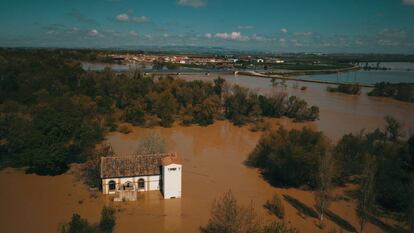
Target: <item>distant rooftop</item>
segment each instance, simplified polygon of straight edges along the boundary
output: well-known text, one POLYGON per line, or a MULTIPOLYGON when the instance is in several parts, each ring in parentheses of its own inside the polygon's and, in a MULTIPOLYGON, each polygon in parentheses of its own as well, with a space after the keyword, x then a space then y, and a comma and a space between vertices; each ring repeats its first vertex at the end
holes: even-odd
POLYGON ((160 175, 160 168, 162 165, 177 164, 181 164, 181 161, 178 157, 176 153, 166 153, 164 154, 138 155, 117 156, 105 157, 101 157, 101 178, 111 178, 128 177, 150 175, 160 175))

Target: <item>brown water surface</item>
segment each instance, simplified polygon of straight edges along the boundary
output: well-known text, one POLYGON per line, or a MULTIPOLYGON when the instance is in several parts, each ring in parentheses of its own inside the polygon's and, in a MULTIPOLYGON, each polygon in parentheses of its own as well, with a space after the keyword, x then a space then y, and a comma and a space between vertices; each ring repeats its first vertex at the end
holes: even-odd
MULTIPOLYGON (((221 121, 207 127, 197 126, 147 129, 133 128, 131 134, 112 133, 107 137, 117 154, 129 154, 136 150, 140 136, 151 130, 158 131, 165 137, 169 150, 178 152, 183 159, 183 199, 163 200, 159 192, 148 192, 141 196, 138 201, 126 203, 113 203, 99 193, 94 198, 85 186, 74 181, 74 176, 69 173, 53 177, 45 177, 25 174, 19 171, 7 169, 0 172, 0 220, 1 232, 14 233, 42 233, 57 232, 59 224, 68 221, 73 213, 77 212, 92 222, 97 222, 102 205, 111 205, 118 208, 116 233, 144 232, 198 232, 199 227, 207 223, 211 204, 215 197, 231 189, 240 202, 246 204, 252 203, 263 221, 277 220, 274 216, 269 215, 262 206, 275 193, 289 195, 306 206, 313 207, 314 197, 312 192, 293 189, 280 189, 272 187, 263 180, 257 170, 245 167, 243 162, 256 144, 261 134, 250 132, 248 127, 237 127, 225 121, 221 121)), ((276 90, 299 96, 312 104, 320 107, 320 120, 313 123, 297 124, 287 119, 272 120, 274 126, 280 124, 288 128, 302 127, 306 125, 323 131, 334 140, 340 138, 344 133, 357 132, 364 128, 370 130, 384 125, 383 117, 388 114, 393 116, 402 122, 406 131, 414 126, 414 104, 383 98, 366 97, 366 95, 354 96, 326 92, 326 85, 298 82, 298 86, 307 86, 306 92, 292 87, 295 82, 287 82, 288 88, 276 90)), ((303 232, 326 232, 332 229, 339 229, 338 221, 326 220, 326 226, 323 231, 317 227, 315 218, 303 214, 284 200, 286 211, 286 221, 303 232)), ((254 89, 261 93, 268 94, 275 91, 268 79, 259 78, 226 76, 227 81, 254 89)), ((347 223, 358 229, 358 223, 355 213, 355 205, 353 201, 338 200, 332 204, 331 210, 347 223)), ((383 232, 376 226, 369 224, 366 232, 383 232)), ((211 81, 214 77, 195 77, 186 79, 206 79, 211 81)), ((337 193, 342 194, 343 189, 337 189, 337 193)))
MULTIPOLYGON (((320 111, 320 120, 316 122, 319 129, 323 131, 334 140, 340 139, 344 133, 356 133, 363 129, 370 131, 375 129, 384 127, 384 117, 387 115, 393 116, 404 125, 404 130, 408 132, 414 129, 414 103, 409 103, 382 97, 370 97, 365 94, 371 90, 371 88, 362 88, 362 94, 356 96, 339 93, 331 93, 325 90, 328 85, 324 84, 294 81, 286 81, 287 88, 282 88, 280 84, 277 88, 272 87, 270 79, 266 78, 255 77, 239 75, 220 75, 230 84, 235 84, 249 88, 263 94, 269 94, 283 92, 288 94, 297 96, 307 101, 309 105, 315 105, 319 107, 320 111), (304 91, 299 89, 303 86, 308 88, 304 91), (296 85, 300 88, 292 88, 296 85)), ((211 81, 218 76, 213 74, 209 76, 179 76, 185 80, 200 80, 211 81)))
MULTIPOLYGON (((98 193, 95 199, 85 186, 74 182, 74 175, 68 174, 52 177, 44 177, 33 175, 28 175, 15 170, 7 169, 0 172, 0 223, 3 232, 37 232, 41 233, 56 232, 60 224, 69 220, 73 212, 77 212, 92 222, 97 222, 99 218, 99 212, 103 205, 112 205, 118 209, 116 232, 122 233, 137 232, 198 232, 199 227, 207 222, 212 201, 218 196, 231 189, 239 201, 244 204, 253 204, 263 222, 277 220, 274 216, 268 214, 262 206, 275 193, 290 195, 311 208, 314 204, 313 192, 291 189, 280 189, 272 187, 264 181, 256 170, 245 167, 243 162, 260 137, 260 133, 250 132, 247 127, 237 127, 225 121, 221 121, 207 127, 192 126, 188 127, 177 126, 170 128, 160 128, 150 129, 134 128, 131 134, 111 133, 108 138, 116 153, 123 154, 133 153, 137 146, 137 142, 142 135, 151 130, 159 131, 165 138, 169 149, 178 152, 183 159, 183 199, 163 200, 160 192, 148 192, 141 196, 137 202, 114 203, 98 193)), ((316 219, 302 214, 291 205, 284 201, 286 212, 286 220, 303 232, 325 232, 316 227, 316 219)), ((330 208, 338 215, 354 226, 358 226, 354 211, 355 203, 351 201, 337 201, 330 208)), ((273 121, 273 125, 280 124, 290 128, 300 128, 305 124, 297 124, 285 119, 273 121)), ((335 228, 339 229, 338 225, 328 219, 325 231, 335 228)), ((376 226, 368 225, 368 232, 381 232, 376 226)))

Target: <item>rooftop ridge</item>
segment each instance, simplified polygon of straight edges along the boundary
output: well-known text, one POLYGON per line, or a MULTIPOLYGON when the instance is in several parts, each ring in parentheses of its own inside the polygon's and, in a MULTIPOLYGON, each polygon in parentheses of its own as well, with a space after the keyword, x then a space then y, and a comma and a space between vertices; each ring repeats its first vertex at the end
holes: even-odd
POLYGON ((123 158, 133 157, 144 156, 178 156, 176 152, 172 152, 168 153, 163 153, 145 154, 115 154, 112 156, 103 156, 100 158, 116 158, 114 159, 123 158))
POLYGON ((163 159, 170 158, 174 160, 178 159, 177 153, 173 152, 169 153, 145 154, 135 154, 125 155, 117 154, 113 156, 101 157, 101 170, 100 172, 101 178, 114 177, 121 177, 141 175, 150 175, 160 173, 159 168, 162 164, 163 159))

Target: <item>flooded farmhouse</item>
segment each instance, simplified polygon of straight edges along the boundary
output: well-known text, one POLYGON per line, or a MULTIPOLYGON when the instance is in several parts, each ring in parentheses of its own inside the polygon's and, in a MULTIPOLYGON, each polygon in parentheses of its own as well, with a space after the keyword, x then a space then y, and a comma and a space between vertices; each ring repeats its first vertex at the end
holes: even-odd
POLYGON ((102 157, 101 160, 101 168, 102 188, 103 194, 114 195, 114 201, 132 201, 136 200, 139 192, 160 190, 163 195, 164 199, 177 198, 181 198, 181 185, 182 163, 177 154, 173 153, 169 154, 137 155, 102 157))

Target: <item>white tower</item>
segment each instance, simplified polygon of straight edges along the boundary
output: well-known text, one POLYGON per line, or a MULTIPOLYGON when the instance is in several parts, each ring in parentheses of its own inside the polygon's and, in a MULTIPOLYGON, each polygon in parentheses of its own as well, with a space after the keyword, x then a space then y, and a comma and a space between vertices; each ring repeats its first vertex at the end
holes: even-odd
POLYGON ((176 154, 163 158, 162 163, 162 187, 164 198, 164 199, 177 198, 181 198, 182 168, 182 164, 180 160, 177 156, 176 154))

